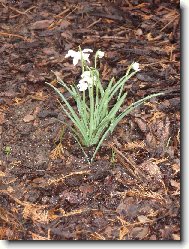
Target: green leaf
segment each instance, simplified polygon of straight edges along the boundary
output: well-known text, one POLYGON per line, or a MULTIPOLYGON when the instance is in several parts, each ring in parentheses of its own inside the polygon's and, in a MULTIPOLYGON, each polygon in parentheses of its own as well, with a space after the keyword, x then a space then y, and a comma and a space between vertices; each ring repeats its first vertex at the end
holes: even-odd
POLYGON ((63 109, 66 114, 71 120, 80 131, 82 135, 85 139, 86 140, 87 140, 86 131, 84 124, 79 118, 72 107, 71 106, 60 91, 57 88, 50 84, 46 82, 46 84, 47 84, 52 87, 55 91, 61 98, 62 100, 66 105, 69 111, 69 113, 63 105, 61 105, 63 109))
POLYGON ((112 133, 114 129, 121 120, 133 110, 137 107, 144 103, 146 101, 154 97, 155 97, 165 94, 163 93, 156 93, 158 94, 153 94, 143 98, 143 99, 140 100, 135 102, 132 104, 124 111, 112 122, 111 131, 112 133))

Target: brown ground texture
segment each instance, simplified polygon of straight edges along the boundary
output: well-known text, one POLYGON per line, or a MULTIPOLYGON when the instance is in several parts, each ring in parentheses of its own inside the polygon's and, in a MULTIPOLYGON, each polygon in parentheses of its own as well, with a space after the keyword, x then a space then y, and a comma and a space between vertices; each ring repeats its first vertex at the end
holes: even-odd
POLYGON ((159 0, 85 1, 70 0, 66 1, 34 0, 11 1, 1 0, 0 5, 0 239, 9 240, 180 240, 180 67, 180 6, 177 0, 163 1, 159 0), (69 49, 77 50, 79 45, 83 48, 100 49, 106 54, 99 64, 101 76, 105 84, 113 75, 117 79, 124 75, 127 68, 133 61, 139 62, 142 70, 126 83, 125 89, 128 93, 128 97, 123 107, 151 93, 164 92, 163 96, 151 99, 122 120, 113 133, 106 139, 92 164, 87 164, 79 147, 68 130, 57 119, 67 120, 62 111, 56 95, 44 82, 50 82, 60 88, 51 70, 58 72, 68 85, 78 81, 80 74, 80 67, 74 68, 70 60, 64 57, 69 49))

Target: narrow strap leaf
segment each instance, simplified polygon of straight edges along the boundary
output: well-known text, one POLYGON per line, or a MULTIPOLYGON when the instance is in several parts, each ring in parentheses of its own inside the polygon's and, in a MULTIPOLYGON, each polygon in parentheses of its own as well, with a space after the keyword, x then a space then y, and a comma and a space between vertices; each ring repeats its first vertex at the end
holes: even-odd
POLYGON ((165 94, 163 93, 156 93, 158 94, 153 94, 146 97, 140 100, 135 102, 132 104, 124 111, 118 116, 112 124, 111 128, 111 132, 113 132, 114 129, 119 122, 128 114, 134 109, 142 104, 146 101, 154 97, 155 97, 165 94))

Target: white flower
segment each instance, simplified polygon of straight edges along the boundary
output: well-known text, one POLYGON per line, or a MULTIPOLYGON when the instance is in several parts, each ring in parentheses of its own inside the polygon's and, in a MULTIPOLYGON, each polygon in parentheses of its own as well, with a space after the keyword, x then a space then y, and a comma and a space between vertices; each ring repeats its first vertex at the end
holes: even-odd
POLYGON ((85 49, 84 48, 83 53, 92 52, 94 51, 91 49, 85 49))
POLYGON ((104 52, 103 52, 99 50, 98 50, 96 55, 100 58, 104 57, 104 52))
POLYGON ((89 59, 90 54, 89 53, 94 51, 90 49, 84 49, 83 51, 79 51, 77 52, 73 50, 69 50, 65 57, 65 58, 72 57, 73 59, 73 65, 75 66, 79 61, 79 59, 80 61, 82 56, 83 60, 84 60, 88 62, 90 62, 89 59))
POLYGON ((142 69, 139 69, 139 64, 140 63, 134 62, 132 66, 132 68, 136 71, 140 71, 142 69))
POLYGON ((86 78, 91 77, 91 72, 89 71, 84 71, 81 76, 81 78, 86 78))
POLYGON ((78 85, 77 86, 79 89, 79 91, 85 91, 88 87, 92 87, 93 84, 95 84, 95 82, 97 79, 98 78, 94 75, 91 75, 91 71, 84 71, 81 76, 81 80, 80 80, 78 85))
POLYGON ((79 88, 79 91, 85 91, 88 87, 88 83, 82 79, 78 82, 80 83, 76 86, 79 88))
POLYGON ((84 71, 82 75, 81 76, 82 80, 86 82, 87 82, 89 87, 92 87, 93 84, 95 84, 95 82, 97 79, 98 78, 94 75, 91 75, 91 71, 84 71))
POLYGON ((73 50, 69 50, 65 57, 66 58, 70 57, 70 56, 74 57, 75 53, 78 53, 73 50))

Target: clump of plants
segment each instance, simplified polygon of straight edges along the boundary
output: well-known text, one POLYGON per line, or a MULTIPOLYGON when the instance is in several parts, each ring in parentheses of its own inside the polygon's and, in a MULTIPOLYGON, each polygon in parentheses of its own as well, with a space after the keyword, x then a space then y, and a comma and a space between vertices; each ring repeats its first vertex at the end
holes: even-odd
POLYGON ((49 83, 46 83, 52 87, 59 96, 61 100, 61 106, 63 111, 72 122, 72 126, 70 128, 76 140, 79 144, 88 162, 91 163, 94 159, 98 150, 106 137, 113 132, 119 122, 134 109, 153 97, 157 97, 163 93, 156 93, 145 97, 133 103, 120 112, 120 109, 126 100, 127 94, 124 90, 124 86, 127 81, 139 71, 139 63, 133 62, 128 68, 125 75, 116 81, 114 77, 109 81, 108 85, 104 87, 101 80, 100 73, 97 67, 97 61, 104 56, 104 52, 99 50, 95 53, 94 60, 94 66, 91 66, 89 58, 93 50, 89 49, 82 50, 79 46, 79 51, 69 50, 65 57, 72 57, 74 66, 76 66, 80 60, 82 71, 80 80, 77 84, 69 85, 57 76, 58 83, 64 87, 75 101, 77 108, 74 109, 73 107, 65 97, 63 93, 60 92, 58 88, 49 83), (96 146, 93 156, 90 159, 85 152, 84 147, 90 147, 92 146, 96 146), (110 104, 114 98, 114 105, 110 104))

